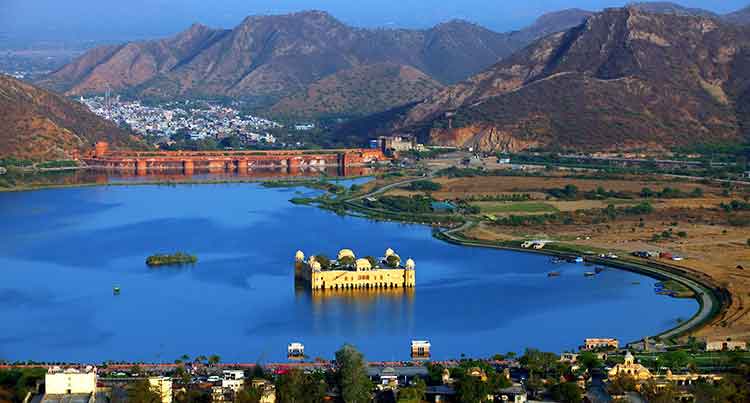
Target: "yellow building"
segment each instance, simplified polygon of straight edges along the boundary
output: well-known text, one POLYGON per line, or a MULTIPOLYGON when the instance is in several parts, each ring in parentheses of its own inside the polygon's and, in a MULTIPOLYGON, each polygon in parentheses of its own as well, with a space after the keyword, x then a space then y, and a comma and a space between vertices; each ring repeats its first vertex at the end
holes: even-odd
POLYGON ((305 261, 304 252, 298 251, 295 255, 296 267, 296 277, 308 283, 312 290, 380 289, 401 288, 413 288, 416 282, 415 273, 416 266, 414 260, 408 259, 402 266, 401 259, 393 250, 389 248, 379 262, 374 259, 357 259, 353 251, 349 249, 342 249, 337 256, 337 260, 332 262, 324 268, 315 256, 311 256, 305 261))
POLYGON ((652 378, 651 372, 644 366, 635 362, 634 356, 629 352, 626 353, 624 364, 617 364, 609 370, 608 376, 610 380, 624 376, 632 377, 637 381, 645 381, 652 378))
POLYGON ((154 391, 160 395, 162 403, 171 403, 173 394, 172 389, 172 379, 168 377, 149 377, 148 380, 150 388, 154 391))
POLYGON ((260 403, 276 403, 276 392, 274 384, 266 380, 262 379, 253 379, 252 382, 252 386, 261 392, 261 396, 260 403))

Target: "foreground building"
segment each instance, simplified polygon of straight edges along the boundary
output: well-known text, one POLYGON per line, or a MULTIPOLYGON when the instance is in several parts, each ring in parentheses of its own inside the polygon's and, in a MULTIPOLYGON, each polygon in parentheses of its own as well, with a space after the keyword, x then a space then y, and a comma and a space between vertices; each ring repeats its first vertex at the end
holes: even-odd
POLYGON ((66 369, 56 366, 48 369, 45 379, 45 393, 48 395, 60 395, 83 394, 88 395, 92 394, 96 391, 97 379, 97 371, 96 367, 88 366, 83 369, 70 368, 66 369))
POLYGON ((304 252, 298 251, 295 255, 295 276, 313 290, 377 289, 394 288, 413 288, 415 284, 415 262, 411 259, 407 259, 405 264, 401 265, 401 258, 390 248, 385 251, 385 255, 378 260, 371 258, 363 258, 357 259, 353 251, 349 249, 343 249, 339 252, 335 261, 329 261, 321 257, 311 256, 306 262, 304 252))
POLYGON ((152 377, 148 378, 149 385, 151 389, 155 392, 159 394, 162 403, 172 403, 173 397, 172 383, 172 379, 168 377, 160 376, 162 377, 152 377))

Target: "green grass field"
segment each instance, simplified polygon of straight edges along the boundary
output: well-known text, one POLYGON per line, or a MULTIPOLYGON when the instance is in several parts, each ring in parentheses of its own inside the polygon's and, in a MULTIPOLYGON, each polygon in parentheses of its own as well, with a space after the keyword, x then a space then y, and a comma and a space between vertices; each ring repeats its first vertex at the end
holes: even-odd
POLYGON ((553 213, 559 211, 555 207, 549 204, 541 202, 495 202, 489 201, 487 202, 475 202, 471 204, 480 208, 482 213, 489 214, 520 213, 553 213))

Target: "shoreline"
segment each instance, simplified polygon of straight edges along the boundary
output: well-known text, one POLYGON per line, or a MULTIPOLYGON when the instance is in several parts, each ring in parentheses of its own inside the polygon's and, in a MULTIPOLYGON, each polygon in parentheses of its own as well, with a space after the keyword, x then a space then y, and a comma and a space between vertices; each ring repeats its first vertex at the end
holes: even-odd
MULTIPOLYGON (((666 339, 680 337, 700 329, 712 321, 720 313, 723 306, 721 297, 717 295, 715 288, 687 275, 681 275, 670 271, 669 266, 652 262, 635 262, 627 260, 618 260, 601 258, 597 256, 586 256, 585 260, 592 263, 640 274, 656 280, 674 280, 686 286, 694 292, 696 296, 689 298, 698 301, 699 307, 695 314, 687 320, 657 334, 627 343, 626 345, 642 342, 644 338, 653 339, 666 339)), ((446 242, 466 247, 474 247, 504 250, 515 252, 566 258, 575 257, 576 254, 550 250, 544 250, 526 249, 500 245, 465 239, 454 236, 453 232, 465 229, 466 223, 464 226, 435 233, 436 238, 446 242)))
MULTIPOLYGON (((27 192, 44 190, 67 189, 99 187, 132 186, 161 186, 184 185, 211 185, 234 184, 255 184, 278 181, 289 182, 300 182, 320 180, 321 176, 292 176, 288 177, 268 177, 228 179, 207 179, 161 180, 129 181, 98 183, 94 182, 88 183, 62 184, 45 184, 25 186, 17 186, 6 188, 0 187, 0 193, 6 193, 27 192)), ((331 176, 323 177, 324 180, 334 182, 346 180, 352 180, 372 177, 374 175, 358 175, 356 176, 331 176)))

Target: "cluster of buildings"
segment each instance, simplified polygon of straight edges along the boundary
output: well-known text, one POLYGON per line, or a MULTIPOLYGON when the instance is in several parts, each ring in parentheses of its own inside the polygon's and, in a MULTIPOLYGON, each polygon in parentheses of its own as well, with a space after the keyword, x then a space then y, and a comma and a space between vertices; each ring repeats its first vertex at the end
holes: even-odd
POLYGON ((245 143, 264 143, 273 144, 277 139, 266 130, 283 127, 279 124, 263 118, 244 114, 233 108, 225 106, 213 105, 197 101, 174 102, 156 106, 147 106, 138 101, 121 102, 118 97, 100 96, 89 98, 80 97, 80 102, 89 108, 94 113, 119 125, 127 125, 137 134, 168 138, 178 133, 186 133, 194 140, 211 138, 219 140, 226 137, 237 136, 245 143))
MULTIPOLYGON (((73 402, 92 403, 102 401, 111 401, 117 393, 113 392, 114 386, 124 387, 137 381, 145 381, 151 390, 159 396, 162 403, 172 403, 177 390, 173 389, 173 379, 167 376, 159 376, 124 378, 104 378, 99 376, 96 367, 88 366, 84 368, 64 368, 56 366, 49 368, 45 377, 44 388, 44 393, 39 401, 44 403, 73 402)), ((234 402, 237 398, 237 394, 248 386, 247 383, 260 392, 261 403, 276 403, 276 393, 275 386, 270 381, 263 379, 246 379, 244 370, 224 370, 221 377, 215 376, 209 384, 212 402, 234 402)))
MULTIPOLYGON (((650 383, 658 389, 670 388, 675 390, 678 400, 688 402, 695 401, 689 386, 699 383, 715 384, 723 378, 722 374, 712 373, 698 373, 687 370, 673 371, 668 368, 661 368, 657 370, 652 370, 638 362, 630 350, 621 351, 618 339, 608 338, 593 338, 585 340, 583 345, 579 347, 580 352, 593 352, 599 360, 606 361, 610 355, 624 354, 623 361, 605 369, 606 382, 611 383, 615 382, 622 378, 629 378, 634 382, 636 390, 640 391, 645 384, 650 383)), ((730 340, 707 340, 705 348, 706 352, 727 351, 742 351, 747 350, 747 343, 743 341, 734 341, 730 340)), ((574 371, 582 368, 578 360, 580 354, 567 352, 560 355, 560 361, 571 365, 574 371)), ((578 371, 581 375, 574 380, 584 391, 588 387, 592 377, 578 371)), ((612 395, 615 400, 627 398, 623 396, 612 395)), ((647 340, 644 340, 644 348, 647 347, 647 340)))
POLYGON ((298 250, 295 255, 295 279, 304 282, 313 290, 379 289, 392 288, 412 288, 416 285, 415 270, 416 266, 414 260, 409 259, 402 265, 400 256, 392 249, 388 248, 380 259, 370 257, 357 259, 353 251, 349 249, 343 249, 339 251, 336 260, 332 261, 319 256, 310 256, 306 261, 304 252, 298 250))

